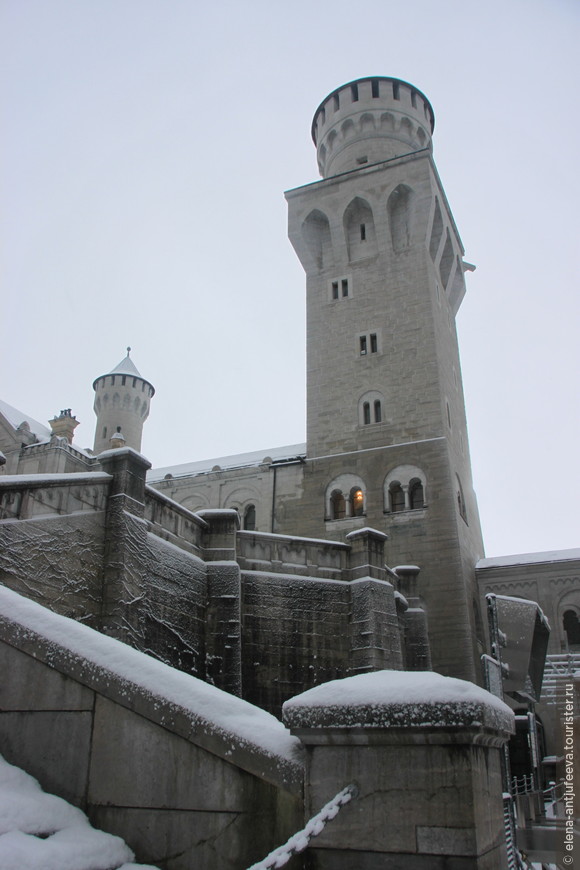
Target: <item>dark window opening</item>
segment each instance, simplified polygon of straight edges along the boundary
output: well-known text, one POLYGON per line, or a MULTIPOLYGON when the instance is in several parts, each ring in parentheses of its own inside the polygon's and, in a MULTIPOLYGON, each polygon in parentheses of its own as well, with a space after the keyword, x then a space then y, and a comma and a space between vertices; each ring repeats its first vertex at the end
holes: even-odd
POLYGON ((370 404, 368 401, 363 404, 363 422, 365 426, 371 423, 370 404))
POLYGON ((337 111, 340 107, 340 98, 339 94, 334 94, 334 110, 337 111))
POLYGON ((572 610, 569 610, 564 613, 563 620, 563 626, 566 633, 568 644, 569 651, 580 651, 580 622, 576 613, 572 610))
POLYGON ((412 107, 416 108, 416 93, 415 91, 411 91, 411 101, 412 107))
POLYGON ((378 80, 372 80, 371 83, 371 90, 372 98, 378 98, 379 96, 379 84, 378 80))
POLYGON ((360 336, 359 343, 360 341, 360 355, 366 355, 367 351, 367 340, 366 336, 360 336))
POLYGON ((356 83, 351 85, 351 91, 352 101, 354 102, 358 101, 359 97, 358 90, 358 83, 357 85, 356 83))
POLYGON ((342 296, 347 298, 348 294, 348 280, 346 279, 342 279, 341 283, 342 291, 342 296))
POLYGON ((345 499, 341 491, 336 490, 331 495, 330 503, 331 511, 331 519, 335 520, 344 518, 346 514, 346 504, 345 499))
POLYGON ((338 299, 339 297, 339 286, 337 281, 333 282, 332 283, 332 298, 334 299, 338 299))
POLYGON ((424 507, 424 493, 423 486, 420 480, 413 480, 410 484, 409 489, 410 509, 419 509, 424 507))
POLYGON ((255 530, 256 526, 256 510, 254 505, 248 505, 245 511, 244 515, 243 528, 246 530, 255 530))
POLYGON ((392 483, 389 489, 390 508, 392 512, 399 512, 405 510, 405 497, 403 489, 399 483, 392 483))
POLYGON ((107 436, 107 428, 106 425, 103 429, 102 439, 103 438, 104 440, 107 436))
POLYGON ((371 353, 377 353, 378 351, 378 347, 377 334, 371 334, 370 337, 370 347, 371 353))
POLYGON ((382 422, 382 409, 380 400, 375 400, 374 405, 374 410, 375 422, 378 423, 382 422))
POLYGON ((393 97, 396 101, 400 99, 400 87, 398 82, 393 82, 393 97))
POLYGON ((361 241, 365 241, 366 239, 366 226, 363 222, 363 224, 360 224, 360 237, 361 241))
POLYGON ((324 125, 325 121, 325 108, 322 108, 320 112, 320 122, 321 126, 324 125))

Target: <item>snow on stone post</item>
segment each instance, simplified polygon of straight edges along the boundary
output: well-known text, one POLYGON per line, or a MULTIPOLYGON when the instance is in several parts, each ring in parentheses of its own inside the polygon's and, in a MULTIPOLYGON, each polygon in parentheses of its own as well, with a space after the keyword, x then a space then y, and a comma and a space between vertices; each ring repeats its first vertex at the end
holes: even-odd
POLYGON ((368 527, 348 533, 345 540, 351 546, 349 561, 352 580, 362 577, 371 577, 377 579, 385 579, 384 545, 388 538, 387 534, 368 527))
POLYGON ((415 870, 444 870, 452 865, 463 870, 494 870, 507 864, 503 823, 500 749, 513 731, 513 715, 509 707, 484 690, 468 682, 428 672, 377 671, 323 684, 286 702, 283 709, 284 722, 306 747, 305 814, 307 819, 341 789, 352 783, 360 793, 309 847, 310 866, 322 870, 345 870, 354 866, 370 870, 411 867, 415 870))

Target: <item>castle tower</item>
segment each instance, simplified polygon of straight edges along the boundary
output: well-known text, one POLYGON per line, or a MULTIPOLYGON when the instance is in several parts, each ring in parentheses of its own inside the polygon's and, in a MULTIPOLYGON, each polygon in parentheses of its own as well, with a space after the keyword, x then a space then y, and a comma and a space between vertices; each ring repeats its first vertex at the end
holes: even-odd
MULTIPOLYGON (((473 567, 483 551, 477 506, 472 484, 455 317, 465 292, 463 247, 432 157, 433 110, 424 95, 410 84, 390 77, 363 78, 338 88, 326 98, 315 112, 312 130, 322 180, 288 192, 289 235, 307 276, 307 461, 300 521, 310 518, 307 534, 340 538, 363 523, 388 533, 387 558, 390 564, 420 564, 419 595, 427 604, 434 668, 450 675, 478 680, 483 636, 473 567)), ((283 529, 292 534, 298 522, 283 529)))
POLYGON ((126 357, 108 373, 97 378, 92 385, 95 392, 94 410, 97 418, 94 447, 94 452, 98 454, 120 444, 130 447, 140 452, 143 425, 149 414, 150 401, 155 392, 154 387, 142 377, 130 357, 130 346, 126 357))

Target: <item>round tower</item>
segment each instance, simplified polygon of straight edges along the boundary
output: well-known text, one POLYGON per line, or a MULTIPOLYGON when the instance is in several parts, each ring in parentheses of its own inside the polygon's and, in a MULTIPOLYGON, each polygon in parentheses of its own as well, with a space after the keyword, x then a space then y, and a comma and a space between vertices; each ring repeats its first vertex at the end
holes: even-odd
POLYGON ((361 78, 337 88, 323 101, 315 112, 312 127, 312 137, 316 146, 320 174, 325 178, 358 169, 367 164, 375 164, 409 153, 432 148, 431 135, 434 128, 433 109, 425 96, 411 84, 398 79, 386 77, 361 78))
POLYGON ((149 414, 150 401, 155 392, 154 388, 139 372, 130 357, 131 348, 127 347, 127 357, 108 373, 98 377, 92 385, 95 392, 94 410, 97 418, 94 446, 94 452, 98 454, 113 447, 128 446, 140 452, 141 446, 143 425, 149 414))

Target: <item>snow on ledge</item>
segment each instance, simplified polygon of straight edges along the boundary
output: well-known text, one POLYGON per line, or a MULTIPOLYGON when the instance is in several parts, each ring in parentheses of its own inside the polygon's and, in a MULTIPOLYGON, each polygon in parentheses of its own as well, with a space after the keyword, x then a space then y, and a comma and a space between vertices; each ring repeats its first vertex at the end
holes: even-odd
POLYGON ((32 648, 35 656, 87 686, 110 697, 116 702, 185 737, 195 734, 195 742, 217 755, 255 774, 291 788, 301 785, 303 773, 302 746, 274 716, 243 700, 176 669, 74 620, 57 614, 5 587, 0 586, 0 638, 27 652, 32 648))
POLYGON ((355 727, 400 728, 459 728, 485 726, 509 733, 513 730, 513 712, 504 702, 472 683, 431 672, 412 672, 383 670, 332 681, 313 688, 287 701, 283 706, 283 720, 291 728, 355 727))
POLYGON ((44 792, 36 780, 23 771, 7 762, 0 755, 0 867, 5 870, 97 870, 158 870, 154 866, 131 863, 135 856, 121 838, 93 828, 85 814, 59 797, 44 792))
POLYGON ((476 565, 477 570, 499 567, 513 566, 531 564, 541 564, 565 561, 573 561, 580 560, 580 548, 573 548, 560 550, 531 553, 517 554, 508 556, 484 558, 479 560, 476 565))

